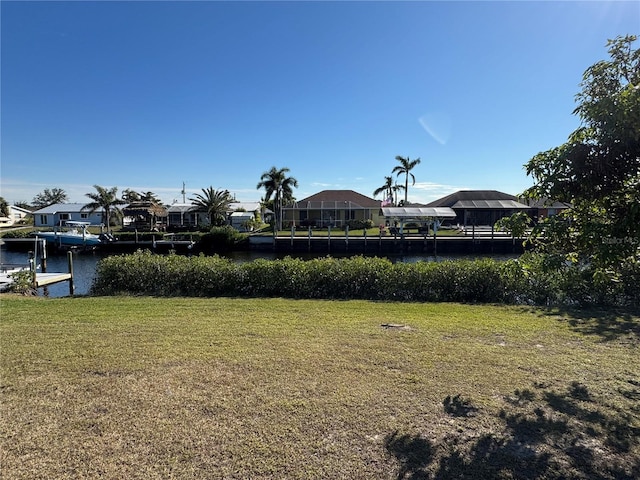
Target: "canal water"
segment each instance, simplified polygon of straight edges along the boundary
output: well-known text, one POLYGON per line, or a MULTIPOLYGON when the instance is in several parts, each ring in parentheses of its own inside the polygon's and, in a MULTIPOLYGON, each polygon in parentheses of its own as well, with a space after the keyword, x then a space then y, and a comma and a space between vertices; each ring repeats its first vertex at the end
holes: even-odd
MULTIPOLYGON (((85 295, 89 293, 93 281, 95 277, 97 264, 105 256, 95 252, 73 253, 74 282, 76 295, 85 295)), ((270 260, 283 258, 287 256, 306 259, 317 258, 324 255, 319 255, 310 253, 290 254, 280 252, 250 251, 242 251, 238 252, 231 252, 226 256, 236 262, 248 262, 258 259, 265 259, 270 260)), ((395 255, 386 257, 392 262, 415 263, 421 261, 438 261, 477 258, 481 256, 474 257, 467 255, 450 255, 437 257, 425 255, 395 255)), ((20 251, 7 250, 4 246, 0 248, 0 263, 9 264, 19 264, 28 265, 28 253, 20 251)), ((56 254, 50 253, 47 259, 47 271, 68 273, 68 260, 66 254, 56 254)), ((69 296, 69 289, 68 282, 62 282, 39 289, 38 294, 42 296, 57 297, 69 296)), ((517 257, 519 255, 483 255, 484 258, 489 257, 504 260, 517 257)), ((352 255, 342 255, 347 257, 352 255)), ((336 257, 340 255, 331 255, 336 257)))

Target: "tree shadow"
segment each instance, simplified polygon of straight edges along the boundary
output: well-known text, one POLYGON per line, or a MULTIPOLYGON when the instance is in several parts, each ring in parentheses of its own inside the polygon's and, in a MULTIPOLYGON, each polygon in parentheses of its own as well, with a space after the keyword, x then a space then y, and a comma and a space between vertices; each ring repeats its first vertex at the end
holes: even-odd
POLYGON ((404 435, 400 435, 398 431, 386 436, 384 444, 387 452, 395 457, 398 461, 400 465, 398 476, 398 480, 407 479, 416 480, 429 478, 424 475, 424 468, 432 462, 434 453, 433 447, 429 441, 418 436, 404 435))
POLYGON ((560 321, 568 323, 574 331, 587 335, 594 335, 599 337, 604 341, 612 341, 626 338, 633 342, 640 342, 640 311, 635 309, 595 308, 579 308, 557 307, 544 310, 544 315, 561 317, 560 321))
POLYGON ((452 416, 459 417, 468 417, 474 415, 479 410, 474 406, 473 406, 469 400, 462 398, 460 394, 453 396, 447 396, 443 401, 443 405, 445 412, 452 416))
MULTIPOLYGON (((400 463, 398 479, 429 479, 438 480, 461 479, 548 479, 587 478, 595 480, 628 480, 640 478, 640 411, 633 409, 635 400, 619 391, 613 403, 610 397, 599 399, 583 384, 574 381, 561 392, 539 387, 538 392, 530 389, 520 389, 504 399, 503 408, 492 418, 479 418, 488 413, 475 410, 476 418, 463 414, 472 403, 459 395, 446 397, 443 402, 446 413, 458 419, 459 425, 452 425, 453 433, 445 436, 439 444, 433 444, 418 435, 401 434, 397 431, 387 437, 385 444, 386 451, 400 463), (463 425, 476 434, 467 437, 459 435, 463 425)), ((633 386, 640 382, 630 381, 633 386)))

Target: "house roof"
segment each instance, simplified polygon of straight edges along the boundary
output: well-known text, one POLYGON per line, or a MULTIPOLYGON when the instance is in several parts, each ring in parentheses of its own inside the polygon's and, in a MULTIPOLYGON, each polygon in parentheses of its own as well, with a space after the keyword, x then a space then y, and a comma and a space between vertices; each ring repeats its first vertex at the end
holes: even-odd
POLYGON ((167 207, 168 214, 169 213, 177 213, 193 211, 194 205, 190 203, 174 203, 167 207))
MULTIPOLYGON (((239 209, 243 209, 247 212, 254 212, 261 209, 260 202, 231 202, 229 205, 229 211, 236 211, 239 209)), ((178 213, 193 212, 195 211, 193 203, 174 203, 166 207, 169 214, 170 213, 178 213)))
POLYGON ((9 208, 10 210, 20 212, 28 215, 32 213, 32 211, 14 205, 10 205, 9 208))
POLYGON ((261 206, 260 202, 231 202, 229 205, 230 210, 237 211, 238 209, 242 209, 248 212, 254 212, 260 210, 261 206))
POLYGON ((306 209, 323 209, 366 208, 380 208, 380 201, 374 199, 361 194, 352 190, 324 190, 301 200, 297 201, 293 205, 289 205, 288 208, 306 209))
POLYGON ((83 208, 86 204, 80 203, 57 203, 41 209, 34 211, 33 214, 46 214, 69 213, 76 213, 81 212, 83 208))
POLYGON ((426 207, 449 207, 455 209, 529 209, 530 207, 519 202, 517 197, 501 192, 493 190, 466 190, 459 191, 427 204, 426 207))

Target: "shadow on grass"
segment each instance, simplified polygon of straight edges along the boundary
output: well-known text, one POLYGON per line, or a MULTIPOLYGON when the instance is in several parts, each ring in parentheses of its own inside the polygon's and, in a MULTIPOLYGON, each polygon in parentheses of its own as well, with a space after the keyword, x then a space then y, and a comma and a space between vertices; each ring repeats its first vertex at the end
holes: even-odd
POLYGON ((478 409, 474 406, 473 406, 469 400, 462 398, 459 394, 452 397, 448 396, 444 399, 443 404, 444 409, 446 413, 452 416, 459 417, 467 417, 472 416, 477 413, 478 409))
POLYGON ((384 444, 388 454, 395 458, 399 465, 398 480, 432 479, 437 480, 462 479, 558 479, 587 478, 595 480, 628 480, 640 478, 640 412, 633 408, 634 402, 620 392, 614 407, 610 402, 598 403, 586 386, 575 382, 561 392, 544 389, 530 390, 517 390, 506 399, 501 412, 488 422, 478 414, 478 422, 466 415, 460 415, 457 407, 451 411, 451 404, 465 405, 463 412, 472 407, 475 413, 480 412, 469 401, 461 399, 459 395, 447 397, 443 402, 445 412, 460 424, 451 426, 456 433, 446 436, 437 444, 418 435, 402 434, 397 431, 387 437, 384 444), (474 434, 465 436, 459 433, 465 430, 474 434))
POLYGON ((626 309, 622 310, 598 308, 554 308, 552 309, 544 310, 544 315, 561 317, 561 321, 566 322, 570 325, 573 330, 586 335, 595 335, 599 337, 604 341, 608 341, 619 340, 625 338, 633 342, 640 342, 640 311, 626 309))

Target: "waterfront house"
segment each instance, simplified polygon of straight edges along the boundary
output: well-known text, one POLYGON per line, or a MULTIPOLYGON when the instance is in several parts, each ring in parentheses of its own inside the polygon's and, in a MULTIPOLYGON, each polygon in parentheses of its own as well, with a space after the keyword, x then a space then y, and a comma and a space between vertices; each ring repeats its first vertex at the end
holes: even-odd
POLYGON ((34 227, 52 227, 57 226, 66 221, 75 221, 88 222, 93 225, 102 225, 102 211, 99 209, 93 212, 83 209, 86 205, 82 203, 57 203, 32 212, 34 219, 34 227))
POLYGON ((8 205, 9 215, 6 217, 0 217, 0 227, 9 227, 26 221, 27 217, 33 213, 31 211, 23 208, 12 205, 8 205))
POLYGON ((176 202, 167 207, 167 230, 187 230, 196 228, 199 225, 204 225, 208 224, 208 218, 206 212, 196 211, 194 209, 194 205, 190 203, 178 203, 176 202))
POLYGON ((427 204, 426 207, 449 207, 456 213, 456 217, 450 221, 453 225, 458 225, 464 228, 472 226, 493 226, 499 219, 509 216, 518 211, 524 211, 533 215, 533 209, 529 206, 521 203, 517 197, 501 192, 493 190, 464 190, 459 191, 427 204))
POLYGON ((376 225, 385 222, 380 209, 381 202, 351 190, 324 190, 306 198, 283 206, 283 218, 285 227, 293 224, 299 227, 343 227, 351 221, 356 222, 363 222, 370 220, 376 225))
MULTIPOLYGON (((207 212, 201 211, 194 210, 194 205, 190 203, 174 203, 167 207, 167 228, 170 230, 186 230, 195 228, 201 225, 208 225, 209 223, 207 212)), ((270 211, 263 211, 260 202, 231 202, 227 211, 227 223, 240 230, 245 230, 243 223, 247 220, 254 218, 264 218, 264 215, 270 211)))

